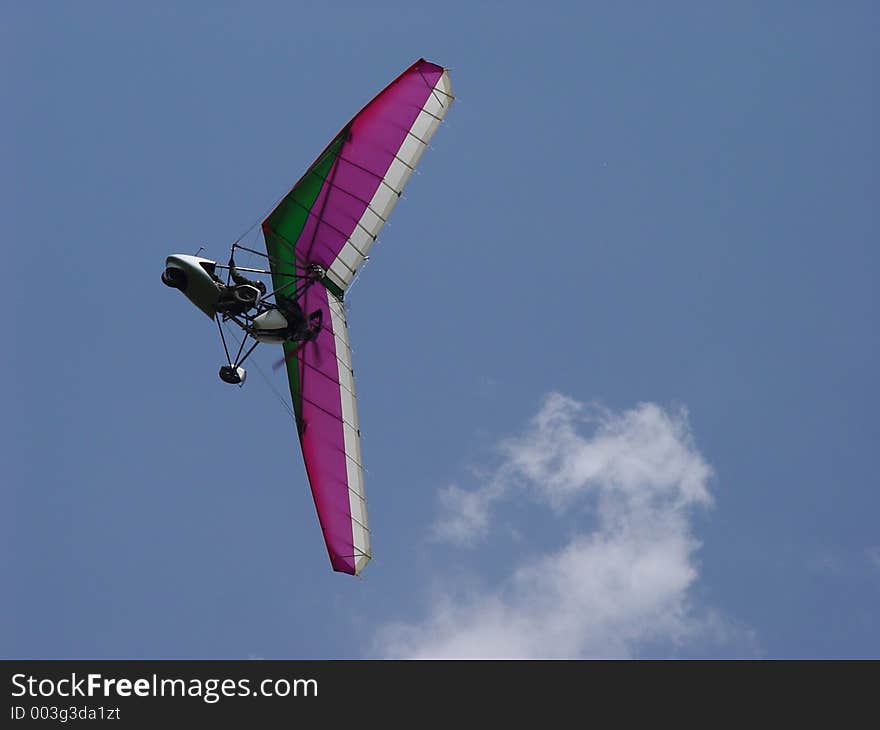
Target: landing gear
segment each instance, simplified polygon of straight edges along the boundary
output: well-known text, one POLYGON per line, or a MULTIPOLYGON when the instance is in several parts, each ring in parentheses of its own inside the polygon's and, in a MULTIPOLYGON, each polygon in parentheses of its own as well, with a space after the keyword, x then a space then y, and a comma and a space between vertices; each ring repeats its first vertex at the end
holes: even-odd
MULTIPOLYGON (((315 341, 322 330, 323 314, 321 308, 306 314, 301 303, 308 288, 325 279, 327 273, 323 266, 313 263, 307 265, 296 262, 296 273, 283 269, 272 276, 282 279, 282 283, 269 294, 263 281, 247 279, 242 272, 250 272, 268 275, 273 272, 252 268, 237 268, 234 259, 235 248, 245 248, 234 243, 227 267, 214 263, 212 267, 228 269, 229 275, 225 282, 210 271, 213 281, 219 292, 213 310, 228 363, 219 368, 219 376, 224 383, 242 386, 247 374, 241 366, 259 343, 294 344, 294 348, 287 347, 288 357, 306 343, 315 341), (232 320, 245 333, 235 357, 231 357, 221 323, 232 320), (264 301, 275 297, 275 304, 264 301), (249 340, 252 344, 246 349, 249 340)), ((162 278, 168 286, 176 286, 179 282, 162 278)))

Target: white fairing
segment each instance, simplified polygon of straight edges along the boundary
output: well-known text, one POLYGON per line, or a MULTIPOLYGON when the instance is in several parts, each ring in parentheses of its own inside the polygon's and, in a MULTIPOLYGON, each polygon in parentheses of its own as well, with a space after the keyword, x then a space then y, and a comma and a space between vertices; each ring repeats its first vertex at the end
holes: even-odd
POLYGON ((220 291, 217 284, 207 270, 213 271, 216 263, 207 259, 191 255, 176 254, 166 257, 166 269, 175 269, 183 272, 185 279, 185 284, 181 290, 184 295, 203 312, 213 319, 215 312, 215 306, 219 298, 220 291))
POLYGON ((256 340, 266 343, 281 343, 286 339, 288 323, 287 320, 281 312, 276 309, 271 309, 254 318, 252 325, 252 335, 256 340))

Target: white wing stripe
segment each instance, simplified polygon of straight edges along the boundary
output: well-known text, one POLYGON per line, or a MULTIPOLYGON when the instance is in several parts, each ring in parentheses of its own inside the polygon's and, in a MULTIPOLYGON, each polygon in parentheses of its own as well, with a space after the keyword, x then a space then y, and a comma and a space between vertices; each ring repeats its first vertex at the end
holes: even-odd
POLYGON ((359 572, 370 558, 370 541, 365 501, 359 427, 347 326, 343 304, 333 293, 327 290, 328 301, 335 342, 340 388, 341 407, 349 501, 355 559, 355 573, 359 572))

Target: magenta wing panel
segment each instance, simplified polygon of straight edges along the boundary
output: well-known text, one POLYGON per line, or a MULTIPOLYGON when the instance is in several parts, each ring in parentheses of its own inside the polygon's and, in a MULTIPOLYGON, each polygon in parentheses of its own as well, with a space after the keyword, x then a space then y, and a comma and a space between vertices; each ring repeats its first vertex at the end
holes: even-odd
POLYGON ((346 127, 347 135, 313 208, 315 215, 309 217, 295 246, 298 253, 305 261, 320 264, 328 270, 364 216, 377 190, 406 138, 443 72, 444 68, 420 59, 375 97, 346 127))
MULTIPOLYGON (((333 296, 323 286, 312 286, 306 292, 303 304, 306 312, 322 311, 323 326, 316 340, 305 344, 298 353, 301 394, 301 427, 300 440, 311 489, 333 569, 354 574, 358 558, 363 556, 363 548, 355 548, 353 530, 348 461, 354 457, 346 454, 345 424, 342 405, 343 387, 340 382, 340 370, 346 366, 340 360, 333 329, 334 317, 330 309, 329 297, 333 296)), ((349 428, 356 428, 356 424, 349 424, 349 428)))

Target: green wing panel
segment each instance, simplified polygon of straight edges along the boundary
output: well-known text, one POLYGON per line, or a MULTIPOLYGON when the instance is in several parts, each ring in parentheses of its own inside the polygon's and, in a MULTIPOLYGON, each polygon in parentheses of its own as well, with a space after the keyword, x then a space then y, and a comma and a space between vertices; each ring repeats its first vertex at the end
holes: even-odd
MULTIPOLYGON (((274 289, 281 294, 293 294, 302 268, 297 266, 294 244, 298 239, 309 217, 319 215, 313 208, 324 183, 327 178, 347 133, 347 129, 341 131, 265 220, 262 225, 272 276, 274 289)), ((292 343, 284 343, 283 347, 294 410, 300 429, 302 422, 302 407, 299 370, 297 358, 293 354, 297 346, 292 343)))

